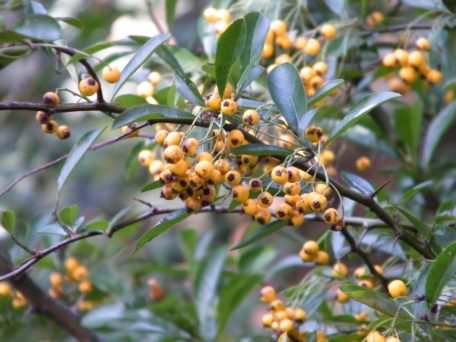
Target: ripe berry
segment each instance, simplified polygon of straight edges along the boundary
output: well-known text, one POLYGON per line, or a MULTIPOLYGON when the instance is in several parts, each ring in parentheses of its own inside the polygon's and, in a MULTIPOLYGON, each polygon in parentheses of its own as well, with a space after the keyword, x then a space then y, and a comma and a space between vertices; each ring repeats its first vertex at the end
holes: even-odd
POLYGON ((323 215, 323 218, 326 223, 332 225, 336 225, 340 223, 341 219, 341 217, 337 209, 333 208, 330 208, 326 209, 323 215))
POLYGON ((166 134, 166 138, 165 136, 163 143, 163 146, 167 147, 173 145, 180 145, 183 137, 183 133, 182 132, 174 131, 166 134))
POLYGON ((183 145, 182 148, 185 154, 189 156, 193 156, 196 155, 199 146, 199 142, 197 139, 193 138, 188 138, 183 141, 183 145))
POLYGON ((263 192, 259 194, 257 198, 257 203, 260 207, 265 208, 267 208, 271 206, 273 201, 273 196, 268 192, 263 192))
POLYGON ((259 207, 254 217, 256 221, 263 225, 269 223, 271 219, 271 214, 268 209, 259 207))
POLYGON ((401 78, 402 79, 409 84, 411 84, 415 82, 417 78, 417 74, 414 68, 410 66, 404 66, 406 67, 402 67, 399 71, 399 75, 401 78))
POLYGON ((71 277, 75 280, 79 282, 82 281, 86 279, 88 275, 88 271, 86 267, 81 265, 77 267, 76 267, 71 274, 71 277))
POLYGON ((208 108, 214 111, 219 111, 221 107, 221 99, 217 92, 215 93, 210 96, 210 97, 206 99, 205 104, 208 108))
POLYGON ((297 37, 294 43, 294 45, 295 49, 299 50, 303 50, 304 49, 308 39, 306 37, 300 36, 302 37, 297 37))
POLYGON ((308 140, 314 144, 319 143, 323 136, 323 132, 321 128, 313 126, 307 128, 305 133, 308 140))
POLYGON ((264 44, 262 52, 262 57, 265 58, 271 58, 273 56, 274 52, 274 46, 271 44, 268 43, 264 44))
POLYGON ((288 332, 294 329, 294 324, 292 320, 288 319, 285 319, 280 322, 279 329, 283 332, 288 332))
POLYGON ((431 48, 431 44, 429 40, 427 38, 423 37, 419 37, 416 42, 417 49, 418 48, 422 50, 429 50, 431 48))
POLYGON ((432 69, 426 74, 426 79, 431 83, 433 84, 437 84, 441 82, 443 78, 443 76, 441 72, 438 70, 432 69))
POLYGON ((319 54, 321 48, 320 43, 317 39, 312 38, 308 40, 304 49, 304 53, 311 56, 315 56, 319 54))
POLYGON ((332 273, 331 273, 334 278, 345 278, 348 274, 348 268, 345 264, 341 262, 338 262, 333 265, 332 273))
POLYGON ((35 117, 37 122, 41 124, 44 124, 48 122, 50 117, 49 113, 44 111, 37 111, 35 117))
POLYGON ((43 96, 43 103, 50 106, 56 106, 60 104, 60 98, 57 93, 53 92, 46 92, 43 96))
POLYGON ((49 281, 51 286, 55 288, 61 287, 63 283, 63 278, 62 274, 57 272, 53 272, 49 277, 49 281))
POLYGON ((311 240, 304 243, 302 249, 308 254, 312 255, 316 255, 319 251, 319 246, 317 242, 312 240, 311 240))
POLYGON ((325 196, 316 192, 312 192, 309 197, 310 203, 310 208, 315 212, 321 212, 325 210, 327 206, 327 200, 325 196))
POLYGON ((397 49, 393 52, 396 59, 401 66, 406 66, 408 63, 408 56, 409 56, 407 51, 403 49, 397 49))
POLYGON ((359 172, 363 172, 367 170, 371 167, 371 162, 369 158, 365 156, 362 156, 356 160, 356 168, 359 172))
POLYGON ((330 258, 328 253, 320 250, 317 254, 315 261, 318 265, 325 265, 329 264, 330 258))
POLYGON ((148 80, 152 85, 156 86, 160 83, 161 79, 161 75, 160 73, 156 71, 152 71, 148 76, 148 80))
POLYGON ((341 303, 344 303, 348 301, 349 300, 349 296, 346 293, 339 289, 337 289, 336 296, 336 300, 341 303))
POLYGON ((12 288, 10 284, 4 281, 0 281, 0 297, 8 297, 12 296, 13 292, 12 288))
POLYGON ((309 254, 304 251, 304 249, 301 249, 299 253, 299 257, 301 258, 303 262, 310 262, 314 261, 315 257, 315 255, 309 254))
POLYGON ((335 38, 337 33, 337 30, 335 26, 331 24, 325 24, 321 26, 320 31, 320 32, 326 40, 331 40, 335 38))
POLYGON ((327 184, 322 182, 320 182, 315 185, 315 192, 316 192, 325 196, 325 197, 329 197, 331 195, 332 191, 331 187, 327 184))
POLYGON ((48 122, 41 125, 41 129, 44 133, 51 134, 55 132, 56 132, 58 126, 59 126, 57 122, 54 120, 49 120, 48 122))
POLYGON ((65 125, 59 125, 55 131, 56 134, 58 138, 63 140, 69 138, 71 134, 71 130, 70 130, 69 126, 65 125))
POLYGON ((410 89, 408 85, 399 78, 397 77, 393 77, 395 78, 391 78, 388 83, 388 87, 393 91, 403 94, 407 93, 409 90, 410 89))
POLYGON ((287 219, 292 211, 292 207, 288 204, 286 203, 282 203, 277 207, 276 212, 276 216, 280 219, 287 219))
POLYGON ((392 281, 388 284, 388 291, 391 296, 391 297, 396 298, 404 296, 408 294, 408 289, 406 285, 402 280, 397 279, 392 281))
POLYGON ((150 150, 141 150, 138 155, 137 159, 141 166, 148 167, 155 158, 154 153, 150 150))
POLYGON ((255 125, 259 123, 260 121, 260 117, 259 113, 255 110, 251 109, 244 111, 242 118, 243 123, 247 125, 255 125))
POLYGON ((316 70, 313 69, 313 67, 306 66, 302 68, 301 67, 299 74, 300 78, 305 82, 310 82, 310 81, 316 74, 316 70))
POLYGON ((286 34, 288 29, 287 24, 285 21, 281 20, 276 20, 271 23, 270 29, 276 36, 280 36, 286 34))
POLYGON ((105 68, 104 66, 102 73, 102 77, 106 82, 111 83, 115 83, 119 81, 121 74, 120 75, 120 70, 115 66, 106 66, 105 68))
POLYGON ((212 162, 213 160, 213 155, 211 153, 207 152, 203 152, 199 154, 198 155, 196 159, 198 160, 196 161, 208 161, 212 162))
POLYGON ((413 66, 418 67, 426 62, 423 53, 420 51, 412 51, 409 55, 408 59, 408 63, 413 66))
POLYGON ((279 165, 279 166, 274 167, 271 172, 271 179, 275 182, 282 185, 286 183, 288 180, 288 172, 286 168, 282 166, 279 165))
POLYGON ((266 286, 262 288, 260 294, 261 292, 261 301, 265 302, 266 303, 270 303, 276 299, 277 295, 276 290, 271 286, 266 286))
POLYGON ((389 53, 383 57, 382 62, 385 67, 392 67, 396 66, 396 63, 397 61, 394 53, 389 53))
POLYGON ((182 159, 172 164, 168 164, 166 167, 175 175, 181 177, 185 176, 186 173, 189 168, 189 165, 185 159, 182 159))
POLYGON ((78 260, 77 259, 73 257, 70 257, 66 259, 64 264, 65 268, 68 273, 72 273, 80 264, 78 260))
POLYGON ((234 129, 228 133, 228 142, 231 148, 232 147, 237 147, 243 144, 245 140, 245 138, 243 132, 237 129, 234 129))
POLYGON ((234 115, 237 111, 237 102, 231 99, 224 99, 221 104, 221 111, 224 115, 228 115, 229 116, 234 115))
POLYGON ((203 160, 197 163, 194 168, 196 173, 202 178, 205 179, 209 179, 214 169, 214 166, 212 162, 211 161, 203 160))
POLYGON ((371 331, 366 337, 366 342, 386 342, 386 340, 384 336, 377 331, 371 331))
POLYGON ((212 7, 209 7, 205 9, 203 13, 203 17, 208 23, 212 23, 212 24, 218 21, 219 19, 218 13, 217 9, 216 9, 212 7))
POLYGON ((253 199, 248 199, 247 201, 242 204, 242 210, 245 214, 249 216, 253 216, 257 213, 258 209, 258 207, 255 200, 253 199))
POLYGON ((290 213, 289 223, 294 227, 298 227, 302 226, 305 220, 304 215, 303 215, 297 211, 292 211, 291 215, 290 213))
POLYGON ((238 185, 234 187, 232 191, 233 197, 233 199, 240 203, 244 203, 249 199, 250 191, 249 187, 246 185, 238 185))
POLYGON ((364 287, 371 289, 374 288, 375 284, 374 283, 371 279, 364 279, 359 281, 358 280, 358 285, 364 287))
POLYGON ((79 291, 84 294, 88 293, 92 291, 93 287, 91 282, 86 280, 87 281, 82 281, 79 285, 79 291))
POLYGON ((98 83, 95 79, 91 77, 86 77, 88 78, 83 78, 79 83, 79 90, 82 96, 91 96, 95 94, 99 89, 99 87, 98 83))
POLYGON ((169 163, 176 163, 180 160, 184 158, 184 153, 180 147, 176 145, 171 145, 166 148, 163 152, 163 158, 169 163))
POLYGON ((274 319, 272 313, 268 313, 262 316, 262 323, 263 327, 271 327, 272 324, 274 319))
POLYGON ((241 178, 241 176, 239 172, 234 170, 231 170, 225 174, 225 181, 229 184, 227 185, 234 186, 240 184, 241 178))
POLYGON ((160 160, 154 160, 152 161, 151 161, 148 168, 148 172, 153 176, 157 175, 161 172, 163 171, 164 166, 162 161, 160 160))
POLYGON ((319 61, 320 62, 316 62, 312 67, 312 68, 316 73, 316 74, 320 76, 324 76, 327 72, 328 68, 328 66, 325 62, 319 61))
POLYGON ((276 38, 276 44, 282 49, 286 50, 291 48, 293 44, 290 38, 286 34, 276 38))

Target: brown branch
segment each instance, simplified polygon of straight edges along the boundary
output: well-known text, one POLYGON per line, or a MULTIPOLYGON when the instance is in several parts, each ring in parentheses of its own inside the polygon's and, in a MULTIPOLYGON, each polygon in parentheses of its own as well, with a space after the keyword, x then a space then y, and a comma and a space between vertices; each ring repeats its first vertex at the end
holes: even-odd
MULTIPOLYGON (((33 308, 36 313, 41 314, 48 317, 69 334, 79 341, 89 342, 101 340, 91 331, 80 324, 80 318, 72 310, 56 300, 50 297, 25 274, 18 277, 10 279, 11 284, 14 288, 22 293, 33 308)), ((9 261, 0 255, 0 272, 4 273, 12 271, 9 261)))
POLYGON ((349 244, 352 252, 356 254, 361 258, 368 268, 371 273, 372 274, 377 278, 380 280, 384 289, 387 290, 388 282, 388 280, 381 274, 377 271, 374 265, 370 260, 368 255, 358 246, 354 238, 349 232, 346 228, 345 228, 340 231, 349 244))

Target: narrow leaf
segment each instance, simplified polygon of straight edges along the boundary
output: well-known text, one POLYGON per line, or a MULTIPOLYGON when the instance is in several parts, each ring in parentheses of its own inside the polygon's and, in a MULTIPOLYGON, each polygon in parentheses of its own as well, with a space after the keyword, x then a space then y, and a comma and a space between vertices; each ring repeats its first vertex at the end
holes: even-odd
POLYGON ((123 112, 122 115, 116 118, 113 123, 113 128, 118 128, 131 123, 136 122, 150 121, 157 122, 173 122, 187 124, 192 123, 195 117, 191 113, 180 110, 176 108, 157 105, 147 104, 130 108, 123 112))
POLYGON ((241 59, 241 65, 243 71, 250 65, 251 66, 258 64, 260 60, 264 45, 265 40, 269 29, 270 23, 269 19, 257 12, 253 12, 248 14, 244 17, 246 28, 246 33, 245 46, 242 52, 241 59))
POLYGON ((354 126, 362 117, 368 113, 374 108, 380 105, 385 102, 390 100, 401 96, 402 95, 392 92, 381 92, 373 95, 365 99, 352 110, 337 124, 330 140, 333 140, 338 137, 344 133, 350 128, 354 126))
POLYGON ((245 154, 260 156, 269 156, 274 157, 285 158, 293 152, 289 150, 278 146, 258 143, 243 145, 237 148, 232 149, 231 152, 236 155, 245 154))
POLYGON ((320 100, 326 97, 331 94, 334 90, 344 84, 344 80, 340 79, 335 79, 329 81, 322 86, 315 95, 308 99, 308 105, 311 106, 318 102, 320 100))
POLYGON ((429 305, 433 305, 437 300, 442 292, 443 288, 456 273, 456 243, 453 243, 443 250, 437 257, 433 262, 430 268, 427 279, 426 284, 426 298, 429 305))
POLYGON ((74 146, 70 152, 68 157, 64 165, 61 170, 57 181, 58 191, 62 190, 64 184, 75 167, 99 136, 100 136, 104 129, 95 129, 84 134, 74 146))
POLYGON ((5 230, 6 229, 10 233, 14 231, 16 226, 16 216, 13 210, 5 210, 1 212, 1 224, 5 230))
POLYGON ((233 250, 239 249, 245 247, 266 237, 278 231, 287 225, 287 222, 279 220, 276 220, 266 225, 257 227, 254 231, 245 238, 238 244, 230 249, 233 250))
POLYGON ((144 234, 140 238, 137 243, 135 251, 137 251, 145 246, 146 244, 162 234, 178 223, 182 221, 190 215, 186 210, 178 210, 162 218, 155 226, 151 228, 144 234))
POLYGON ((142 188, 141 192, 145 192, 157 189, 161 187, 162 187, 163 183, 159 180, 151 183, 149 183, 142 188))
POLYGON ((25 37, 33 39, 45 41, 53 41, 57 40, 61 38, 61 29, 57 21, 51 17, 46 15, 32 15, 26 17, 24 22, 13 31, 25 37))
POLYGON ((116 84, 115 88, 113 89, 113 93, 112 97, 114 97, 129 78, 143 65, 152 54, 155 50, 158 47, 170 38, 169 34, 162 34, 152 38, 145 43, 142 47, 137 50, 135 54, 128 63, 122 71, 120 79, 116 84))
POLYGON ((342 174, 342 178, 351 186, 360 192, 364 194, 369 195, 373 194, 375 191, 374 187, 366 180, 363 178, 357 175, 347 172, 343 171, 342 174))

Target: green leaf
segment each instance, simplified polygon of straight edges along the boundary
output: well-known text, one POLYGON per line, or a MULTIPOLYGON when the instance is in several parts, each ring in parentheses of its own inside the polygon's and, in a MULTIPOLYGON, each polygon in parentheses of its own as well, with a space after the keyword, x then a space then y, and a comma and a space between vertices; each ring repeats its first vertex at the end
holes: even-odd
POLYGON ((442 1, 443 0, 403 0, 403 3, 409 6, 413 7, 426 9, 431 10, 449 12, 448 10, 442 1))
POLYGON ((318 114, 319 110, 318 108, 313 108, 304 113, 299 120, 298 124, 299 132, 301 133, 305 132, 306 129, 317 114, 318 114))
POLYGON ((265 225, 257 227, 253 232, 246 237, 240 242, 238 244, 231 248, 231 250, 234 250, 242 248, 258 241, 278 231, 287 225, 287 222, 280 220, 276 220, 265 225))
POLYGON ((137 95, 129 94, 124 94, 126 95, 121 95, 115 98, 114 103, 122 107, 128 108, 133 107, 139 106, 140 105, 147 104, 146 100, 142 97, 137 95))
POLYGON ((204 101, 196 86, 192 81, 186 74, 179 62, 173 54, 168 46, 162 45, 157 49, 157 53, 161 59, 171 67, 175 73, 176 83, 176 88, 179 93, 180 94, 191 103, 195 105, 204 105, 204 101))
POLYGON ((358 175, 343 171, 342 174, 342 178, 351 186, 360 192, 364 194, 369 195, 373 194, 375 191, 374 187, 366 180, 358 175))
POLYGON ((279 110, 285 118, 288 125, 295 133, 298 133, 298 119, 305 113, 307 106, 307 101, 301 80, 295 67, 292 64, 286 63, 276 66, 268 77, 268 86, 272 99, 277 106, 279 110))
POLYGON ((218 39, 215 60, 215 71, 217 87, 219 94, 223 94, 227 83, 234 65, 238 59, 242 49, 244 28, 245 24, 243 19, 238 19, 229 26, 218 39))
POLYGON ((432 179, 418 184, 411 188, 405 191, 402 196, 401 201, 402 204, 406 204, 408 202, 419 193, 424 189, 430 187, 433 183, 432 179))
POLYGON ((456 118, 456 101, 454 101, 448 105, 434 117, 429 126, 426 133, 423 144, 422 159, 422 163, 423 167, 428 167, 429 164, 440 141, 445 133, 451 126, 453 122, 456 118))
POLYGON ((430 268, 426 283, 426 298, 429 305, 433 305, 436 302, 445 286, 449 281, 456 273, 456 243, 453 243, 444 249, 437 257, 433 262, 430 268))
POLYGON ((137 251, 145 246, 146 244, 162 234, 178 223, 182 221, 190 215, 185 209, 181 209, 183 210, 178 210, 171 213, 162 218, 158 223, 141 236, 137 243, 135 251, 137 251))
POLYGON ((231 152, 236 155, 246 154, 260 156, 269 156, 274 157, 285 158, 293 152, 289 150, 278 146, 258 143, 251 143, 253 144, 248 144, 232 149, 231 152))
POLYGON ((348 283, 346 283, 341 285, 341 290, 347 294, 350 298, 354 300, 364 304, 380 312, 389 316, 394 317, 400 309, 399 305, 390 298, 385 295, 379 291, 348 283))
POLYGON ((69 207, 63 208, 58 214, 59 220, 66 225, 71 226, 69 227, 73 226, 79 216, 79 214, 80 210, 79 205, 76 204, 69 207))
POLYGON ((400 206, 394 206, 401 214, 407 218, 407 219, 415 228, 424 233, 430 233, 432 228, 428 226, 422 219, 417 217, 411 212, 407 209, 400 206))
POLYGON ((326 97, 331 94, 334 90, 344 84, 344 80, 340 79, 335 79, 327 82, 319 89, 317 93, 308 100, 308 105, 311 106, 313 105, 322 99, 326 97))
POLYGON ((242 302, 249 293, 255 287, 261 282, 262 278, 260 275, 250 275, 238 274, 233 277, 231 281, 224 286, 220 294, 220 298, 217 309, 218 315, 218 333, 221 333, 224 329, 230 317, 235 310, 242 302))
POLYGON ((165 11, 166 21, 169 31, 173 27, 175 19, 176 10, 177 0, 166 0, 165 3, 165 11))
POLYGON ((56 20, 62 21, 67 24, 75 27, 79 29, 81 29, 83 28, 83 24, 82 24, 81 20, 77 19, 78 18, 68 17, 57 17, 56 20))
POLYGON ((157 189, 161 187, 162 187, 163 183, 159 180, 157 181, 156 181, 149 183, 142 188, 141 192, 145 192, 157 189))
POLYGON ((194 286, 194 292, 195 304, 197 308, 198 316, 200 324, 200 334, 204 341, 215 341, 216 333, 216 325, 214 312, 216 303, 217 293, 217 289, 224 266, 226 255, 225 249, 219 248, 207 256, 199 265, 196 276, 194 286))
POLYGON ((236 95, 237 93, 238 95, 254 81, 263 74, 265 70, 262 66, 256 65, 254 66, 250 66, 245 69, 241 76, 237 85, 236 95))
POLYGON ((46 15, 33 15, 31 16, 27 16, 22 24, 14 29, 14 32, 26 37, 33 39, 45 41, 53 41, 57 40, 61 38, 61 29, 57 21, 51 17, 46 15))
POLYGON ((257 12, 251 12, 244 17, 245 23, 246 33, 245 46, 241 54, 241 70, 244 71, 249 66, 253 66, 258 64, 261 58, 262 53, 266 37, 269 30, 270 22, 268 18, 264 16, 257 12))
POLYGON ((100 136, 104 129, 95 129, 84 134, 79 140, 73 147, 70 152, 68 157, 60 172, 57 182, 58 191, 60 192, 69 176, 73 170, 82 158, 99 136, 100 136))
POLYGON ((333 140, 338 137, 344 133, 350 128, 360 121, 362 117, 376 107, 387 101, 401 96, 402 95, 392 92, 379 92, 366 98, 360 103, 336 125, 335 129, 332 134, 330 140, 333 140))
POLYGON ((122 115, 116 118, 113 123, 113 128, 119 128, 125 125, 135 122, 151 121, 152 122, 171 122, 187 124, 191 124, 195 117, 191 113, 180 110, 176 108, 158 105, 146 104, 130 108, 123 112, 122 115))
POLYGON ((14 232, 16 225, 16 216, 14 211, 10 210, 5 210, 1 212, 1 225, 2 225, 4 229, 11 233, 14 232))
POLYGON ((418 152, 419 143, 421 135, 422 124, 423 110, 423 106, 421 102, 417 100, 413 105, 406 106, 402 106, 395 111, 393 116, 394 118, 395 128, 398 135, 403 143, 408 146, 409 150, 414 157, 416 157, 418 152))
POLYGON ((152 54, 155 50, 158 47, 170 38, 170 34, 161 34, 150 39, 142 46, 139 48, 122 71, 121 72, 120 80, 116 84, 115 88, 113 89, 113 93, 112 97, 114 97, 129 78, 143 65, 152 54))

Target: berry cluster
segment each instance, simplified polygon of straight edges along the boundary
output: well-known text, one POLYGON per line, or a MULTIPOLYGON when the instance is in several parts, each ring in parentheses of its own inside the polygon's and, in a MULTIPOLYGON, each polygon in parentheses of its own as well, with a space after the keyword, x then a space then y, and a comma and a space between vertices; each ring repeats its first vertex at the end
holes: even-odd
POLYGON ((285 337, 289 336, 294 340, 301 341, 305 341, 306 335, 299 331, 299 327, 306 319, 306 312, 300 308, 287 307, 282 300, 278 299, 276 291, 273 287, 269 286, 261 288, 261 300, 269 305, 269 310, 262 318, 262 323, 264 327, 272 330, 276 335, 285 337))
POLYGON ((232 21, 232 17, 230 11, 227 9, 216 9, 212 7, 208 7, 203 11, 203 16, 207 23, 211 24, 212 27, 216 33, 218 35, 222 34, 228 27, 232 21))
POLYGON ((432 85, 436 85, 442 81, 443 77, 442 73, 438 70, 430 67, 427 60, 426 52, 431 48, 431 44, 427 38, 421 37, 417 39, 415 44, 417 49, 410 51, 399 48, 385 55, 382 60, 383 67, 393 68, 398 71, 398 76, 390 78, 388 85, 391 90, 401 93, 405 93, 409 91, 411 85, 413 85, 420 77, 432 85))
POLYGON ((366 17, 366 24, 369 28, 373 28, 379 25, 383 22, 385 18, 383 13, 379 11, 375 11, 371 13, 366 17))
POLYGON ((0 299, 5 298, 3 299, 11 300, 11 306, 16 310, 18 310, 24 308, 27 304, 27 300, 24 296, 20 291, 15 291, 8 282, 4 281, 0 281, 0 299))
POLYGON ((57 299, 69 299, 77 296, 78 300, 78 307, 80 311, 87 311, 93 309, 96 305, 95 301, 89 300, 87 298, 93 290, 93 285, 89 278, 89 272, 86 266, 82 265, 75 257, 70 257, 65 260, 64 266, 65 268, 65 274, 58 272, 51 273, 49 277, 50 288, 48 292, 51 297, 57 299))
MULTIPOLYGON (((44 133, 49 134, 54 134, 60 139, 66 139, 70 137, 71 133, 70 128, 66 125, 59 125, 57 121, 52 119, 50 113, 45 111, 37 111, 35 118, 37 122, 41 125, 41 129, 44 133)), ((60 104, 60 98, 58 94, 54 92, 49 91, 44 94, 42 99, 44 104, 54 107, 60 104)))
POLYGON ((136 92, 137 95, 145 98, 147 102, 152 104, 156 104, 156 102, 153 96, 155 93, 156 87, 160 84, 161 80, 161 74, 157 71, 153 71, 148 74, 147 80, 140 82, 137 87, 136 92))

